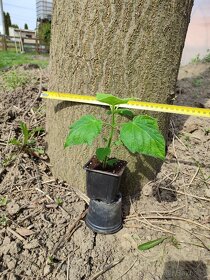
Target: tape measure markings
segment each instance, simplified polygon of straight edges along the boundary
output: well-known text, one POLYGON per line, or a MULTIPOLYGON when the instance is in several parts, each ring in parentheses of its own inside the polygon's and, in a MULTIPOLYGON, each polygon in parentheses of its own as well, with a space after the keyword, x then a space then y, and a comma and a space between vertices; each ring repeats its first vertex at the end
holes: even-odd
MULTIPOLYGON (((136 109, 153 111, 179 114, 190 115, 204 117, 209 117, 210 119, 210 109, 191 107, 174 105, 155 103, 136 101, 130 101, 126 104, 122 104, 118 106, 121 108, 125 108, 136 109)), ((74 94, 68 93, 52 92, 44 91, 41 95, 42 98, 53 99, 68 101, 98 105, 109 106, 108 104, 97 101, 95 96, 91 96, 74 94)))

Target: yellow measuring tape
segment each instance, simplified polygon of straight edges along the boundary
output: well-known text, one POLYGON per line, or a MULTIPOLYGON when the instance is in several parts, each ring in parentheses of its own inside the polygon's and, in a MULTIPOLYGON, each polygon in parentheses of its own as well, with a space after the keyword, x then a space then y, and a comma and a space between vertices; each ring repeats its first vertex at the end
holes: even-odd
MULTIPOLYGON (((137 101, 130 101, 126 104, 122 104, 118 106, 121 108, 127 108, 145 110, 161 112, 180 114, 196 116, 205 117, 209 117, 210 119, 210 109, 199 108, 182 106, 173 105, 156 103, 145 102, 137 101)), ((66 93, 53 92, 43 91, 41 95, 42 98, 53 99, 59 100, 70 101, 82 103, 93 104, 106 106, 110 105, 97 101, 95 96, 80 95, 76 94, 66 93)))

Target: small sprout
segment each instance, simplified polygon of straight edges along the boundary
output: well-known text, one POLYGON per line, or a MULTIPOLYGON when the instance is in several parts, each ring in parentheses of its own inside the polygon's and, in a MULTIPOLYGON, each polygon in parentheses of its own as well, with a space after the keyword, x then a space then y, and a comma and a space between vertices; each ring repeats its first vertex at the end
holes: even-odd
POLYGON ((210 129, 205 129, 204 131, 204 135, 207 136, 210 134, 210 129))
POLYGON ((0 208, 2 206, 6 206, 8 202, 8 201, 7 197, 4 197, 0 198, 0 208))
POLYGON ((7 167, 8 166, 16 159, 16 155, 12 154, 9 156, 4 158, 2 162, 3 167, 7 167))
POLYGON ((52 265, 54 262, 54 257, 53 256, 49 256, 47 260, 47 264, 50 265, 52 265))
POLYGON ((171 244, 178 249, 180 249, 180 244, 178 240, 173 236, 172 236, 169 241, 170 241, 171 244))
POLYGON ((197 54, 196 56, 192 58, 191 63, 194 64, 198 63, 202 61, 200 57, 200 54, 197 54))
POLYGON ((7 216, 0 216, 0 225, 2 226, 6 226, 8 221, 6 217, 7 216))
POLYGON ((20 150, 32 155, 39 155, 44 154, 44 150, 40 147, 37 147, 36 144, 37 141, 36 140, 34 137, 35 135, 39 135, 40 133, 44 131, 44 130, 42 127, 38 127, 34 128, 31 130, 27 127, 26 123, 22 122, 21 121, 19 127, 21 131, 21 135, 18 139, 16 138, 11 139, 8 143, 17 146, 20 150))
POLYGON ((58 199, 57 197, 55 201, 58 206, 62 206, 63 204, 63 202, 62 198, 58 197, 58 199))
POLYGON ((200 87, 202 84, 202 78, 195 78, 195 80, 194 78, 192 82, 193 86, 198 87, 200 87))

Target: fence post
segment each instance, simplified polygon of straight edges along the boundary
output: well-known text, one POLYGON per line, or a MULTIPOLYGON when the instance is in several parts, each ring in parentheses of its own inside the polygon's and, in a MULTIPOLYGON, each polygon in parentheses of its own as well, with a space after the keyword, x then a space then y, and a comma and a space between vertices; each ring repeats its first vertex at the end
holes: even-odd
POLYGON ((2 37, 2 50, 7 51, 7 46, 6 37, 4 34, 2 37))
POLYGON ((35 40, 36 48, 36 53, 39 53, 38 41, 37 37, 35 40))

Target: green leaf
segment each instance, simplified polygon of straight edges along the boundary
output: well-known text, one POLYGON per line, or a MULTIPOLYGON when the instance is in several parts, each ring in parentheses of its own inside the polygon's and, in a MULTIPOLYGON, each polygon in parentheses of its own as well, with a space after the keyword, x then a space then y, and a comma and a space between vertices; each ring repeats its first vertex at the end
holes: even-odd
POLYGON ((40 155, 46 154, 45 153, 44 149, 36 147, 32 149, 34 150, 32 151, 34 151, 40 155))
POLYGON ((55 201, 58 206, 62 206, 63 202, 62 198, 59 197, 55 199, 55 201))
POLYGON ((138 245, 138 249, 142 251, 144 251, 152 248, 160 244, 166 239, 169 237, 161 237, 161 238, 154 240, 152 240, 148 242, 138 245))
POLYGON ((2 215, 4 216, 0 216, 0 225, 2 226, 6 226, 8 221, 9 220, 5 217, 7 216, 2 215))
POLYGON ((105 137, 102 138, 104 142, 107 142, 109 140, 105 137))
POLYGON ((101 132, 102 128, 102 121, 95 118, 94 116, 90 115, 85 115, 75 122, 70 126, 70 130, 65 142, 64 147, 70 147, 74 145, 83 144, 87 144, 91 145, 93 141, 96 137, 101 132))
POLYGON ((116 159, 109 159, 107 162, 108 165, 111 166, 112 166, 117 163, 118 160, 116 159))
POLYGON ((36 127, 32 129, 30 133, 29 132, 30 137, 33 137, 36 133, 40 134, 38 133, 42 133, 46 130, 42 127, 36 127))
POLYGON ((111 149, 107 147, 105 148, 98 148, 96 151, 96 155, 98 159, 98 160, 103 161, 110 155, 111 151, 111 149))
POLYGON ((8 201, 7 197, 3 197, 1 198, 0 199, 0 206, 6 206, 6 205, 8 201))
POLYGON ((146 155, 162 159, 162 161, 165 157, 165 142, 164 138, 159 131, 156 119, 149 116, 136 116, 133 121, 123 124, 120 133, 120 137, 124 145, 133 153, 137 152, 146 155))
POLYGON ((116 140, 113 144, 117 146, 119 146, 123 144, 121 140, 119 139, 120 140, 116 140))
POLYGON ((96 95, 96 99, 101 102, 114 106, 121 104, 125 104, 128 103, 129 100, 135 100, 132 98, 128 98, 122 99, 114 96, 110 94, 98 93, 96 95))
POLYGON ((178 249, 180 249, 180 244, 178 240, 173 236, 172 236, 170 240, 171 244, 178 249))
POLYGON ((120 115, 131 117, 134 117, 134 114, 131 110, 127 109, 118 109, 114 111, 116 112, 116 113, 120 115))
POLYGON ((32 146, 36 144, 36 139, 33 138, 33 139, 28 140, 27 145, 28 145, 32 146))
POLYGON ((20 125, 21 130, 23 134, 23 143, 24 145, 28 143, 29 135, 29 131, 25 123, 23 122, 21 122, 20 125))
POLYGON ((10 140, 9 143, 10 144, 17 145, 17 146, 21 145, 21 143, 18 139, 14 138, 10 140))

